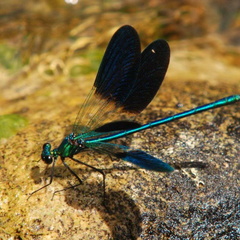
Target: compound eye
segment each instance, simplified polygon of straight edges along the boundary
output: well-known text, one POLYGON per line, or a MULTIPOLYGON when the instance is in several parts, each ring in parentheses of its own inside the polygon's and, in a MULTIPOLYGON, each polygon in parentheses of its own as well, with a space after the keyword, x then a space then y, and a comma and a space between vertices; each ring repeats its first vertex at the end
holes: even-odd
POLYGON ((41 157, 43 161, 47 164, 51 164, 53 161, 53 157, 51 155, 47 155, 43 156, 43 154, 41 157))

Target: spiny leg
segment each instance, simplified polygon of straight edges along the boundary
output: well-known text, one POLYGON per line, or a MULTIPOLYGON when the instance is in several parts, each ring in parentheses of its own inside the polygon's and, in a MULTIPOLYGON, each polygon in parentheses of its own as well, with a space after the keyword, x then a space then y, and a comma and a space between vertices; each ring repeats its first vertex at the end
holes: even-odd
POLYGON ((72 160, 76 162, 86 166, 94 170, 95 171, 96 171, 102 174, 103 178, 103 204, 105 205, 106 196, 105 185, 106 187, 105 182, 105 178, 106 180, 105 174, 102 170, 94 167, 79 160, 72 157, 70 157, 72 160))
POLYGON ((54 192, 51 200, 53 200, 54 197, 56 193, 63 191, 65 191, 69 189, 74 188, 82 184, 82 181, 78 176, 68 165, 64 160, 65 160, 65 158, 61 158, 61 160, 64 165, 68 170, 71 174, 75 176, 79 182, 80 183, 73 186, 68 187, 60 190, 58 190, 54 192))
POLYGON ((41 190, 49 186, 53 181, 54 174, 54 170, 56 159, 54 159, 53 162, 51 169, 51 172, 50 179, 49 183, 40 188, 36 190, 31 193, 30 194, 28 198, 27 197, 27 201, 32 195, 41 190))

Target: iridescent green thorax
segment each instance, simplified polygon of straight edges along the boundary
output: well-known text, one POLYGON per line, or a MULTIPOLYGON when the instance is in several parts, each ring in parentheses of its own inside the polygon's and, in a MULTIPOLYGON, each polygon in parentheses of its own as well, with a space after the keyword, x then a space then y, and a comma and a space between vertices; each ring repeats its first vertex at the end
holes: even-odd
POLYGON ((74 141, 74 136, 71 132, 71 134, 64 138, 64 139, 60 145, 59 146, 59 147, 53 150, 54 153, 63 158, 67 157, 71 157, 85 148, 82 144, 79 144, 75 139, 74 141))

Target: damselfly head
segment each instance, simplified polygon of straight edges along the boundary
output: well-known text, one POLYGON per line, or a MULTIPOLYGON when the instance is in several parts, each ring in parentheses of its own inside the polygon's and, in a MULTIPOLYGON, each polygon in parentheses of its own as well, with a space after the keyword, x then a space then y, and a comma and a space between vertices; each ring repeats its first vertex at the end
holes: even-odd
POLYGON ((53 161, 54 156, 53 155, 51 152, 51 144, 49 143, 45 143, 43 146, 42 154, 41 155, 41 159, 47 164, 51 164, 53 161))

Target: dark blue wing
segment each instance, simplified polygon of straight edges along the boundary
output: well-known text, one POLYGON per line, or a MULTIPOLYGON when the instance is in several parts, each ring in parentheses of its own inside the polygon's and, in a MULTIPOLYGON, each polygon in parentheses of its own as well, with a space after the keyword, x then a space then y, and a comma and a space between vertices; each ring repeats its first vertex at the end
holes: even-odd
MULTIPOLYGON (((73 127, 73 132, 76 134, 85 132, 97 128, 102 125, 107 118, 109 114, 113 115, 123 104, 125 100, 129 95, 131 91, 131 88, 135 86, 136 78, 139 70, 141 50, 140 49, 140 41, 137 32, 133 27, 127 25, 120 28, 113 36, 107 48, 103 58, 92 89, 85 102, 81 108, 78 114, 73 127)), ((113 116, 111 120, 119 118, 119 112, 115 117, 113 116)))
POLYGON ((115 156, 129 162, 134 164, 142 168, 149 170, 163 172, 169 172, 174 171, 174 168, 168 164, 164 162, 159 159, 152 156, 143 151, 139 150, 132 150, 130 151, 116 153, 115 156))
POLYGON ((157 158, 156 158, 149 154, 143 151, 139 150, 135 150, 130 148, 126 146, 115 144, 103 142, 91 142, 91 139, 89 139, 85 141, 86 146, 92 149, 100 150, 101 151, 112 155, 117 157, 134 164, 142 168, 149 170, 157 171, 162 172, 170 172, 174 170, 174 168, 173 167, 157 158))
POLYGON ((166 73, 168 67, 170 56, 170 49, 168 43, 164 40, 156 40, 149 45, 141 54, 141 61, 139 71, 137 76, 137 80, 134 86, 132 87, 131 92, 127 99, 124 102, 123 106, 125 111, 133 112, 136 113, 140 113, 152 100, 156 94, 162 83, 166 73))
POLYGON ((136 122, 124 121, 112 121, 114 122, 107 123, 99 127, 94 130, 96 132, 105 132, 118 131, 127 130, 131 129, 138 128, 142 125, 136 122))
POLYGON ((122 27, 115 33, 110 41, 106 50, 99 69, 94 85, 96 88, 96 94, 99 94, 101 98, 114 101, 118 105, 122 105, 124 101, 127 97, 132 88, 136 83, 136 79, 138 72, 140 61, 140 55, 141 51, 140 46, 140 41, 138 35, 136 31, 133 27, 127 25, 122 27))

